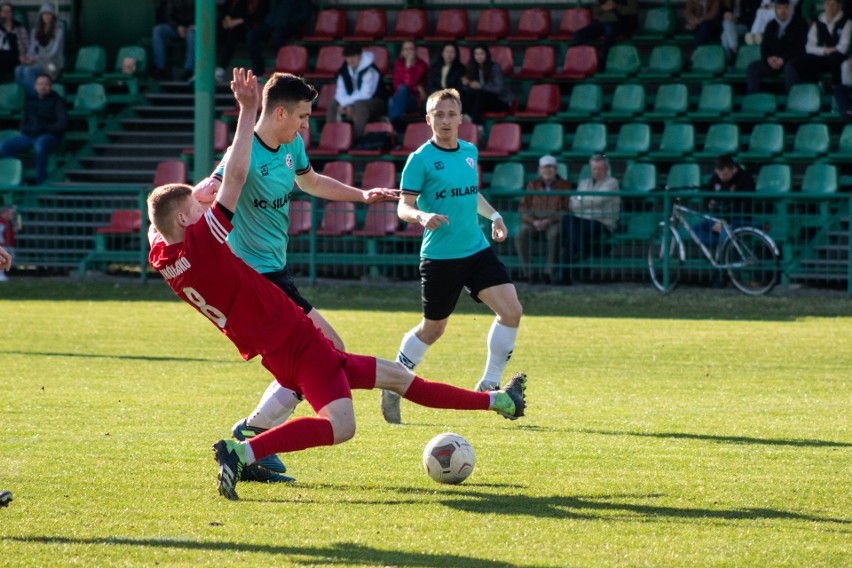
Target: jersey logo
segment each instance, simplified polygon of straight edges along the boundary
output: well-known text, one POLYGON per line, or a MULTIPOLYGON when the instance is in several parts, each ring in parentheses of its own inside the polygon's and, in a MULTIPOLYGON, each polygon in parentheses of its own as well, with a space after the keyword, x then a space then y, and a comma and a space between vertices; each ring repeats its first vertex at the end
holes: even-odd
POLYGON ((263 164, 260 168, 261 176, 265 177, 269 175, 269 169, 268 164, 263 164))
POLYGON ((475 166, 475 162, 473 158, 469 157, 467 157, 466 160, 467 164, 472 168, 476 167, 475 166))
POLYGON ((288 168, 292 170, 293 168, 293 160, 292 155, 288 153, 286 156, 285 161, 288 168))
POLYGON ((436 170, 442 170, 444 169, 444 165, 443 162, 439 161, 433 163, 436 170))

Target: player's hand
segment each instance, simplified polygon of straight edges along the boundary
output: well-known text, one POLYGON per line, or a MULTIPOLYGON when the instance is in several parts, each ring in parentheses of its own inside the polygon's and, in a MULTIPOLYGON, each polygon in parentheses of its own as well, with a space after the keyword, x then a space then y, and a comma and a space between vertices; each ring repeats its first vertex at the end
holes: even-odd
POLYGON ((431 213, 421 212, 417 214, 417 220, 425 229, 434 230, 438 228, 442 225, 449 225, 448 216, 431 213))
POLYGON ((233 79, 230 85, 232 91, 241 108, 252 109, 256 109, 259 102, 259 96, 257 88, 257 79, 251 70, 246 70, 243 68, 233 68, 233 79))
POLYGON ((221 180, 213 177, 208 177, 192 188, 193 197, 200 203, 212 203, 215 201, 217 193, 221 185, 221 180))
POLYGON ((11 267, 12 262, 12 258, 10 254, 4 249, 0 246, 0 269, 5 269, 3 270, 9 271, 11 267))
POLYGON ((496 242, 502 242, 506 239, 508 235, 508 231, 506 226, 502 218, 498 218, 492 222, 492 240, 496 242))
POLYGON ((375 188, 364 191, 364 202, 369 204, 384 201, 388 201, 399 200, 401 192, 399 189, 383 188, 375 188))

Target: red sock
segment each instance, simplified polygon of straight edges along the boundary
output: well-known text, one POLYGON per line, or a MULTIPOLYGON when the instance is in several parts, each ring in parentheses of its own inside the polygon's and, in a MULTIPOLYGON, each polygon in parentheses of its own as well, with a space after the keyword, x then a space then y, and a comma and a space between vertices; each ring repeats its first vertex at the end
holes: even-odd
POLYGON ((445 383, 431 382, 415 376, 412 383, 403 397, 422 406, 434 408, 465 410, 487 410, 490 405, 490 394, 486 392, 478 392, 460 388, 445 383))
POLYGON ((248 440, 256 460, 277 453, 294 452, 317 446, 333 445, 334 439, 331 423, 326 418, 306 417, 300 417, 288 421, 276 427, 254 437, 248 440))

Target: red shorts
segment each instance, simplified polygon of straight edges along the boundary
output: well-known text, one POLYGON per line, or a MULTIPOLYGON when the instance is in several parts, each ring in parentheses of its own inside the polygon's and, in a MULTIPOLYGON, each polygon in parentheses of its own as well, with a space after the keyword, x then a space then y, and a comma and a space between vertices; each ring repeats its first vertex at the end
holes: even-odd
POLYGON ((376 357, 351 354, 337 350, 331 342, 308 320, 307 325, 300 330, 296 330, 278 350, 263 356, 262 363, 274 376, 281 385, 302 394, 316 412, 332 401, 343 398, 351 398, 351 389, 371 389, 375 388, 376 372, 376 357))

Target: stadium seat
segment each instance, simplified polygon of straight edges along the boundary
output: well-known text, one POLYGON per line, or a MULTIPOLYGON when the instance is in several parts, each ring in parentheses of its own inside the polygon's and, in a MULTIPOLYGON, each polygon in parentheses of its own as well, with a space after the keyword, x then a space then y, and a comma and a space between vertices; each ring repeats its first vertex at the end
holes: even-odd
POLYGON ((831 164, 820 163, 816 163, 808 166, 803 177, 801 191, 808 193, 836 193, 838 189, 838 184, 837 167, 831 164))
POLYGON ((409 123, 406 128, 403 138, 402 144, 400 149, 391 151, 390 154, 394 156, 407 156, 412 152, 416 150, 425 143, 432 137, 432 131, 430 126, 424 122, 417 122, 415 123, 409 123))
POLYGON ((141 232, 142 222, 141 210, 137 209, 129 209, 125 210, 115 210, 111 212, 110 220, 108 225, 97 229, 97 234, 133 234, 141 232))
POLYGON ((543 155, 560 155, 564 146, 564 129, 562 124, 549 122, 543 122, 535 125, 531 135, 529 145, 519 154, 523 157, 537 158, 543 155))
POLYGON ((664 128, 658 149, 650 154, 651 158, 657 160, 664 160, 679 159, 691 154, 694 150, 695 134, 693 125, 688 123, 667 123, 664 128))
POLYGON ((761 49, 759 45, 740 45, 737 52, 733 67, 725 74, 725 78, 729 80, 743 80, 746 78, 748 66, 754 62, 760 60, 761 56, 761 49))
POLYGON ((687 113, 689 101, 689 95, 687 85, 679 83, 674 83, 670 84, 665 84, 660 86, 654 98, 654 106, 652 110, 644 115, 644 119, 648 120, 657 119, 670 119, 687 113))
MULTIPOLYGON (((788 199, 755 199, 755 213, 758 213, 758 218, 753 221, 769 229, 771 236, 776 239, 788 237, 791 229, 792 221, 787 213, 788 205, 788 199)), ((790 166, 786 164, 769 164, 761 167, 756 178, 756 194, 785 194, 790 193, 792 187, 790 166)), ((803 220, 804 215, 796 215, 796 224, 803 220)))
POLYGON ((336 89, 336 83, 325 83, 320 89, 319 94, 316 100, 316 107, 314 108, 315 114, 324 115, 332 101, 334 100, 336 89))
POLYGON ((337 155, 350 150, 352 143, 352 124, 345 122, 338 122, 336 123, 327 123, 323 126, 317 148, 311 151, 311 155, 337 155))
POLYGON ((82 47, 78 50, 75 60, 73 70, 68 72, 64 72, 62 76, 63 82, 70 83, 77 83, 91 81, 105 72, 106 64, 106 53, 104 48, 96 45, 82 47))
MULTIPOLYGON (((221 156, 227 150, 230 141, 228 124, 221 120, 214 120, 213 127, 213 148, 214 154, 221 156)), ((187 155, 194 155, 194 147, 187 147, 182 150, 182 154, 187 155)))
POLYGON ((187 172, 187 164, 182 160, 166 160, 158 163, 156 169, 152 187, 157 187, 162 185, 176 183, 180 184, 187 183, 188 179, 187 172))
POLYGON ((578 125, 571 142, 570 149, 563 152, 563 157, 570 158, 588 159, 592 154, 604 152, 607 144, 607 126, 602 123, 582 123, 578 125))
POLYGON ((670 169, 666 179, 666 189, 674 190, 689 189, 701 189, 701 173, 699 165, 694 163, 678 163, 673 165, 670 169))
POLYGON ((374 56, 374 63, 379 70, 381 75, 387 75, 390 69, 390 58, 388 50, 383 44, 379 46, 368 46, 363 48, 363 52, 371 52, 374 56))
POLYGON ((339 9, 325 9, 320 11, 317 15, 316 23, 312 34, 301 38, 306 42, 315 42, 324 43, 342 39, 346 32, 347 20, 346 11, 339 9))
POLYGON ((570 96, 567 110, 559 113, 558 118, 561 120, 585 121, 597 114, 601 111, 603 103, 602 86, 590 83, 579 83, 574 85, 570 96))
POLYGON ((529 8, 522 11, 519 18, 517 32, 513 35, 507 36, 508 41, 513 42, 524 41, 524 42, 541 40, 548 36, 551 31, 551 19, 550 10, 546 8, 529 8))
POLYGON ((344 63, 342 46, 325 46, 320 47, 313 71, 305 74, 305 78, 320 79, 333 79, 344 63))
POLYGON ((717 83, 703 85, 699 98, 697 108, 688 115, 691 120, 705 120, 716 121, 731 112, 733 104, 733 93, 731 85, 717 83))
POLYGON ((747 120, 752 121, 759 121, 776 114, 777 108, 777 103, 775 95, 768 93, 754 93, 744 95, 741 100, 739 111, 732 113, 730 118, 739 121, 747 120))
POLYGON ((551 77, 555 72, 555 52, 552 46, 546 46, 536 45, 527 47, 524 54, 520 71, 515 77, 521 79, 546 79, 551 77))
POLYGON ((560 20, 559 28, 557 33, 548 37, 552 41, 568 41, 573 39, 577 31, 589 25, 592 21, 592 14, 589 8, 574 7, 563 10, 560 20))
POLYGON ((480 11, 478 17, 475 33, 465 38, 467 42, 489 42, 504 38, 509 35, 509 15, 508 10, 501 8, 488 8, 480 11))
POLYGON ((739 149, 739 145, 740 135, 739 128, 736 124, 724 123, 714 123, 709 128, 704 139, 704 143, 702 151, 694 153, 695 158, 712 160, 724 154, 736 154, 739 149))
POLYGON ((524 190, 525 184, 525 171, 522 164, 514 162, 503 162, 496 165, 492 174, 487 190, 488 196, 494 196, 503 195, 524 190))
POLYGON ((110 93, 110 102, 123 103, 135 102, 139 94, 139 78, 147 75, 147 52, 143 47, 136 45, 122 46, 118 51, 112 71, 103 74, 98 80, 106 84, 126 87, 128 92, 127 96, 110 93), (125 73, 125 60, 133 60, 133 72, 125 73))
POLYGON ((369 8, 361 7, 357 12, 357 16, 353 32, 352 34, 344 37, 344 41, 351 42, 370 42, 382 39, 387 35, 387 15, 384 9, 369 8))
POLYGON ((424 38, 426 41, 435 42, 441 42, 456 41, 464 37, 469 32, 469 22, 467 10, 458 8, 440 9, 439 11, 435 29, 433 34, 424 38))
POLYGON ((653 48, 650 55, 648 67, 642 74, 642 79, 667 79, 679 75, 683 66, 682 53, 679 46, 671 45, 658 45, 653 48))
POLYGON ((625 192, 638 192, 647 193, 653 191, 658 187, 656 165, 652 163, 646 163, 630 162, 627 167, 622 178, 621 190, 625 192))
POLYGON ((508 78, 514 75, 514 59, 511 47, 504 45, 492 45, 488 47, 492 60, 500 65, 503 72, 508 78))
POLYGON ((478 148, 480 140, 479 137, 479 131, 477 127, 474 123, 464 122, 459 127, 458 135, 459 139, 469 142, 478 148))
POLYGON ((596 50, 593 46, 583 45, 584 46, 570 46, 566 52, 561 71, 553 77, 557 79, 570 79, 572 80, 590 77, 598 73, 598 59, 596 50))
POLYGON ((310 232, 312 225, 312 205, 310 201, 305 200, 303 201, 292 201, 289 205, 289 218, 288 235, 293 236, 305 234, 310 232))
POLYGON ((622 158, 636 158, 648 152, 650 148, 651 140, 651 130, 649 124, 634 122, 629 122, 622 125, 617 136, 615 149, 609 153, 609 157, 622 158))
POLYGON ((726 62, 724 49, 720 45, 714 44, 699 45, 693 53, 690 71, 682 74, 682 78, 699 79, 704 79, 714 77, 722 74, 726 68, 726 62))
POLYGON ((760 123, 755 126, 752 131, 750 137, 747 151, 740 154, 739 158, 746 161, 771 159, 782 152, 784 148, 784 129, 782 125, 774 123, 760 123))
POLYGON ((354 185, 354 168, 351 162, 345 161, 332 161, 326 163, 323 168, 322 174, 348 185, 354 185))
POLYGON ((787 95, 785 110, 775 114, 778 118, 784 121, 789 121, 806 120, 820 112, 821 108, 821 93, 818 85, 810 83, 799 83, 792 86, 787 95))
POLYGON ((105 90, 103 85, 99 83, 86 83, 80 85, 76 94, 73 107, 68 113, 69 118, 77 118, 85 120, 87 123, 88 134, 94 134, 97 130, 98 118, 106 108, 107 100, 105 90))
POLYGON ((526 106, 524 111, 520 111, 514 114, 518 118, 544 118, 555 116, 559 111, 561 100, 560 91, 558 85, 541 83, 532 86, 526 99, 526 106))
POLYGON ((676 16, 674 10, 668 6, 656 7, 645 10, 644 16, 639 32, 632 38, 636 41, 641 41, 652 42, 664 40, 672 36, 675 32, 676 16))
POLYGON ((23 87, 17 83, 5 83, 0 85, 0 118, 11 118, 18 119, 21 111, 24 105, 25 95, 23 87))
POLYGON ((20 131, 13 129, 4 129, 0 131, 0 143, 4 142, 9 139, 20 135, 20 131))
POLYGON ((804 123, 799 126, 795 135, 792 149, 783 155, 783 160, 794 161, 804 161, 811 162, 828 152, 830 144, 830 137, 827 125, 819 123, 804 123))
POLYGON ((388 161, 371 161, 365 166, 362 178, 361 187, 366 188, 393 188, 398 185, 396 165, 392 162, 388 161))
MULTIPOLYGON (((366 125, 364 131, 365 136, 372 133, 384 133, 388 134, 390 145, 389 149, 395 147, 396 143, 396 135, 392 124, 385 122, 371 122, 366 125)), ((353 148, 348 151, 348 153, 353 156, 377 156, 386 152, 387 150, 376 149, 372 150, 358 149, 353 148)))
POLYGON ((610 79, 621 78, 636 75, 640 69, 640 60, 637 48, 635 46, 627 44, 615 44, 609 51, 607 56, 605 70, 596 75, 596 79, 610 79))
POLYGON ((848 163, 852 162, 852 124, 846 124, 840 134, 837 140, 838 140, 837 150, 828 156, 829 160, 833 162, 848 163))
POLYGON ((301 76, 308 72, 308 51, 304 46, 290 45, 285 45, 280 48, 277 54, 274 70, 275 72, 288 73, 301 76))
POLYGON ((304 146, 306 151, 310 150, 312 142, 312 134, 309 126, 308 128, 304 129, 299 128, 298 135, 302 138, 304 146))
POLYGON ((791 190, 791 173, 790 166, 786 164, 769 164, 761 166, 756 181, 756 192, 761 193, 777 193, 781 192, 786 193, 791 190))
POLYGON ((386 42, 399 42, 423 38, 428 32, 428 16, 426 10, 414 8, 400 10, 397 14, 395 27, 393 35, 384 39, 386 42))
POLYGON ((613 92, 611 106, 609 110, 600 115, 608 120, 629 118, 645 112, 646 102, 644 85, 632 83, 622 84, 617 86, 613 92))
POLYGON ((520 125, 516 123, 497 123, 492 126, 489 132, 488 141, 484 150, 479 153, 479 157, 503 157, 515 154, 520 151, 522 138, 520 125))
POLYGON ((0 158, 0 187, 11 188, 22 186, 23 181, 24 168, 21 160, 17 158, 0 158))
POLYGON ((404 223, 403 228, 395 232, 394 235, 397 237, 404 238, 419 239, 423 237, 424 233, 424 227, 418 223, 404 223))
POLYGON ((368 205, 364 221, 363 227, 352 232, 353 235, 364 237, 383 237, 393 234, 398 230, 400 221, 397 212, 397 203, 392 201, 384 201, 368 205))
MULTIPOLYGON (((325 202, 323 213, 319 229, 315 232, 317 236, 338 236, 351 234, 355 227, 355 207, 353 202, 325 202)), ((347 162, 341 162, 347 165, 352 166, 347 162)))

